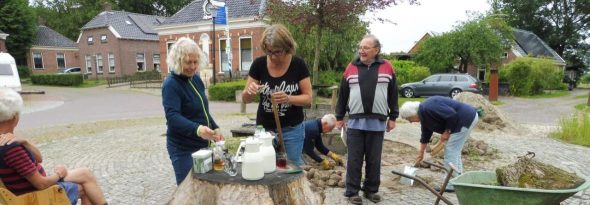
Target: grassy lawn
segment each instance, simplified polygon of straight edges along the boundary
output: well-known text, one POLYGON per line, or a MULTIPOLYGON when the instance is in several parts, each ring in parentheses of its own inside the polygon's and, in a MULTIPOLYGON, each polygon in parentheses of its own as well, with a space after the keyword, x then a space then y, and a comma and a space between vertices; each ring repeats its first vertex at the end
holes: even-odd
POLYGON ((590 147, 590 112, 578 112, 572 116, 561 119, 559 123, 560 127, 558 131, 552 133, 552 136, 557 139, 562 140, 569 143, 590 147))
POLYGON ((504 102, 498 101, 491 101, 490 103, 495 106, 500 106, 506 104, 504 102))
POLYGON ((586 113, 590 113, 590 106, 589 106, 584 103, 585 104, 579 104, 575 106, 575 109, 586 113))
POLYGON ((106 80, 85 80, 82 82, 84 83, 77 87, 80 88, 82 88, 95 87, 100 85, 104 85, 108 83, 107 82, 106 80))
POLYGON ((557 90, 553 90, 551 91, 544 91, 544 93, 539 95, 527 96, 522 96, 525 98, 533 99, 546 98, 550 98, 561 97, 570 95, 571 94, 567 91, 557 90))
POLYGON ((577 87, 580 88, 590 88, 590 84, 580 83, 580 85, 579 83, 577 87))
POLYGON ((586 99, 588 98, 588 94, 586 94, 582 95, 576 96, 573 98, 578 99, 583 99, 581 98, 586 99))

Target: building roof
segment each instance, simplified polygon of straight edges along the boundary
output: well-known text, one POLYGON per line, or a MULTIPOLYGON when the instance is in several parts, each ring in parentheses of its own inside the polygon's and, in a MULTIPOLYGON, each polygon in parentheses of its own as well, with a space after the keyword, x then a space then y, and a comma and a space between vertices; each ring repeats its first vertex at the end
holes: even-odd
POLYGON ((159 40, 157 33, 153 28, 167 19, 160 16, 140 14, 122 11, 103 11, 82 27, 82 30, 85 30, 99 28, 107 28, 110 26, 114 31, 117 38, 125 39, 144 40, 151 40, 155 41, 159 40))
MULTIPOLYGON (((233 0, 231 1, 226 1, 226 7, 228 10, 228 18, 234 18, 247 17, 258 16, 264 12, 266 5, 266 0, 233 0)), ((204 15, 203 9, 203 5, 206 0, 195 0, 190 3, 171 17, 164 21, 161 25, 179 24, 196 22, 203 21, 211 21, 203 19, 204 15)))
POLYGON ((562 58, 550 47, 540 38, 535 34, 529 31, 518 29, 513 29, 513 33, 515 38, 517 48, 515 50, 519 51, 524 56, 529 55, 535 57, 547 57, 551 58, 557 62, 561 64, 565 65, 566 63, 563 58, 562 58))
POLYGON ((75 42, 59 33, 53 30, 52 29, 42 25, 41 25, 37 27, 36 38, 32 45, 34 46, 55 47, 73 48, 77 48, 77 44, 75 42))

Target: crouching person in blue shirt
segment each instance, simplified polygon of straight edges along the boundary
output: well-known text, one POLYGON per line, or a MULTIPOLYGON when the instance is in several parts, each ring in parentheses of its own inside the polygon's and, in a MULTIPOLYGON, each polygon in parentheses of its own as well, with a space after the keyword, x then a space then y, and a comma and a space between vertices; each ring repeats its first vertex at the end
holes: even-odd
POLYGON ((337 164, 342 165, 343 161, 341 156, 331 151, 324 145, 321 137, 322 133, 327 133, 334 129, 336 121, 336 117, 332 114, 327 114, 320 119, 308 120, 304 121, 305 134, 304 147, 303 149, 306 154, 321 165, 322 169, 331 169, 332 167, 327 159, 322 159, 314 150, 314 146, 321 154, 328 156, 334 160, 337 164))
MULTIPOLYGON (((478 116, 475 108, 469 105, 446 97, 435 96, 427 99, 423 102, 407 102, 402 105, 400 109, 400 116, 405 119, 411 122, 420 122, 421 128, 420 150, 417 159, 418 163, 423 160, 426 146, 432 136, 433 132, 440 133, 442 142, 445 143, 444 160, 445 167, 449 168, 449 163, 452 163, 457 168, 459 173, 454 173, 455 177, 464 171, 461 158, 461 152, 467 138, 478 121, 478 116)), ((454 191, 452 185, 448 185, 445 191, 450 192, 454 191)))

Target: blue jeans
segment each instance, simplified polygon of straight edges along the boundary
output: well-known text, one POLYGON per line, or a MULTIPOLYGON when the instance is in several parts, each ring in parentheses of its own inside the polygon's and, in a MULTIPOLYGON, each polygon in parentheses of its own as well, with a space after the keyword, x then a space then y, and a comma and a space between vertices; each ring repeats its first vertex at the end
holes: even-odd
POLYGON ((64 189, 65 192, 72 205, 76 205, 79 197, 79 189, 78 184, 71 182, 58 182, 57 184, 64 189))
POLYGON ((172 145, 167 143, 167 148, 169 155, 175 174, 176 182, 178 186, 186 177, 192 168, 193 162, 191 154, 195 151, 186 151, 180 150, 172 145))
POLYGON ((287 156, 288 161, 298 166, 305 164, 302 158, 302 154, 304 141, 305 132, 304 128, 303 123, 290 127, 282 127, 284 145, 287 156))
MULTIPOLYGON (((449 163, 451 163, 458 169, 456 170, 460 173, 454 172, 453 176, 455 177, 462 173, 463 173, 463 166, 461 158, 461 153, 464 145, 470 133, 477 123, 479 118, 476 113, 473 121, 469 127, 462 127, 460 132, 455 133, 451 134, 445 146, 444 157, 444 164, 447 169, 450 169, 449 163)), ((446 188, 451 190, 454 188, 450 183, 446 188)))

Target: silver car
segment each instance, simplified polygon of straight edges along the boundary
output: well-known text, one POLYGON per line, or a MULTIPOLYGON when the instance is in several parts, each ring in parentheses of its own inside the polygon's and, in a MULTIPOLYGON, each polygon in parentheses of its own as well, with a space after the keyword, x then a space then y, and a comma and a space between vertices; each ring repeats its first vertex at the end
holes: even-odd
POLYGON ((477 93, 481 93, 481 85, 480 81, 473 77, 467 74, 434 74, 421 81, 412 83, 408 83, 401 85, 400 89, 400 94, 404 97, 409 98, 423 96, 427 96, 440 95, 453 97, 458 94, 465 91, 477 93))

